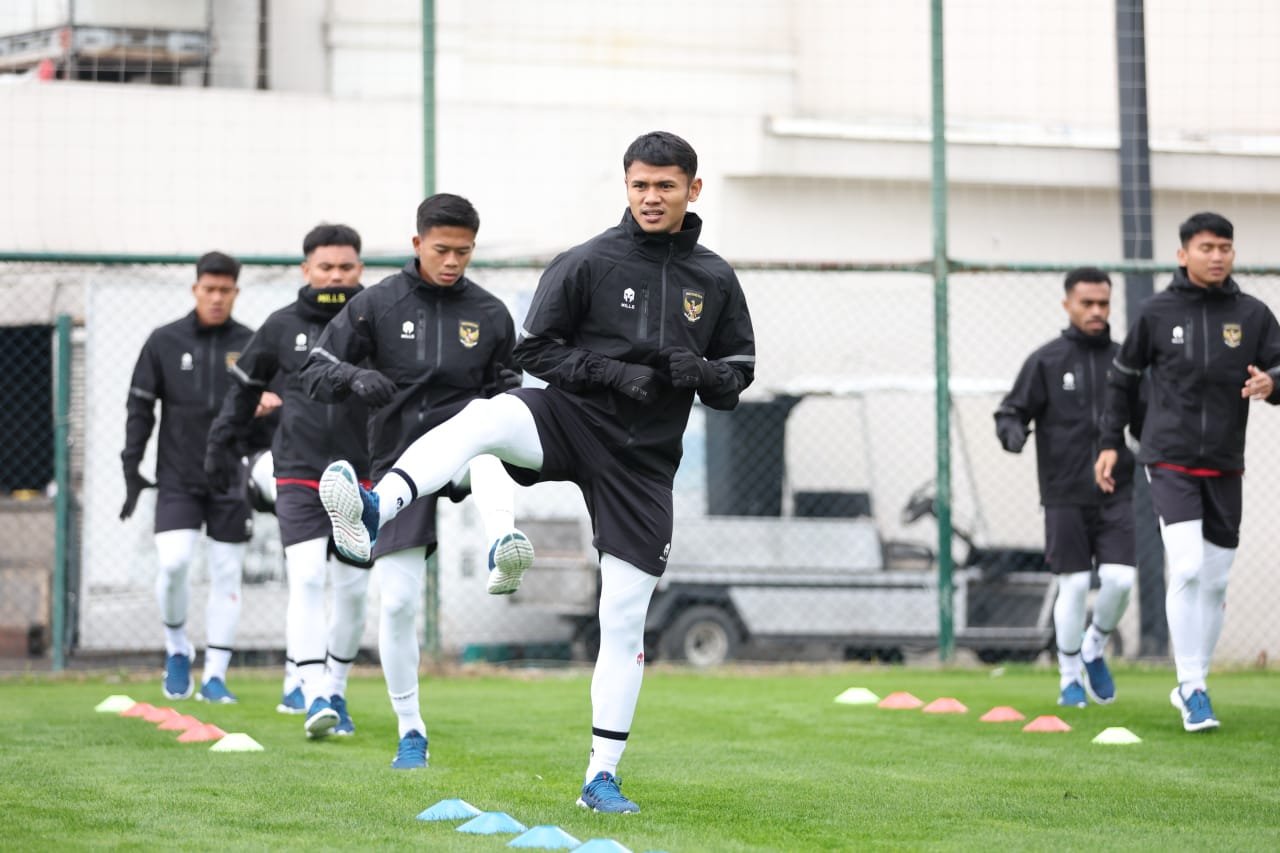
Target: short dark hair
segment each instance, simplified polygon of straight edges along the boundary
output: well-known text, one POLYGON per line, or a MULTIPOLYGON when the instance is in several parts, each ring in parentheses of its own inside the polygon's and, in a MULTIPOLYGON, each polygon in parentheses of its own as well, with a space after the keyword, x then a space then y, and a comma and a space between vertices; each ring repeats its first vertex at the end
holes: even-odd
POLYGON ((1069 294, 1077 284, 1082 282, 1093 283, 1104 283, 1111 287, 1112 283, 1107 273, 1099 268, 1090 266, 1086 266, 1073 269, 1067 272, 1064 281, 1064 292, 1069 294))
POLYGON ((653 166, 675 166, 681 169, 691 181, 697 176, 697 154, 688 142, 675 134, 664 131, 654 131, 642 135, 634 140, 627 149, 623 157, 624 173, 635 162, 639 161, 653 166))
POLYGON ((416 220, 417 234, 423 237, 432 227, 449 226, 465 228, 478 233, 480 222, 478 213, 470 201, 463 197, 447 193, 438 193, 427 198, 418 206, 416 220))
POLYGON ((237 282, 242 265, 237 259, 227 254, 217 251, 211 251, 201 256, 198 260, 196 266, 197 280, 202 276, 207 274, 228 276, 237 282))
POLYGON ((303 246, 303 255, 308 258, 316 249, 322 246, 347 246, 353 248, 358 255, 361 250, 361 239, 358 233, 351 227, 341 224, 322 223, 314 228, 304 237, 303 246))
POLYGON ((1193 215, 1180 225, 1179 230, 1181 245, 1185 248, 1196 234, 1206 231, 1218 237, 1233 240, 1233 226, 1231 222, 1219 214, 1211 212, 1201 212, 1193 215))

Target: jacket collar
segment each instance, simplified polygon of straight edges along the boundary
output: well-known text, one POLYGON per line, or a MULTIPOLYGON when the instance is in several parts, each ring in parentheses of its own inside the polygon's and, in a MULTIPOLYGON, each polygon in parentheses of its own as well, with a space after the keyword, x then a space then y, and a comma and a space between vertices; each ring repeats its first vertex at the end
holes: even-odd
POLYGON ((232 327, 235 322, 233 317, 229 315, 227 320, 222 324, 215 326, 206 326, 199 323, 196 312, 193 308, 183 319, 193 333, 199 335, 216 334, 232 327))
POLYGON ((1240 294, 1241 290, 1233 278, 1229 277, 1219 287, 1201 287, 1192 283, 1187 276, 1186 267, 1179 267, 1173 276, 1169 289, 1181 293, 1208 299, 1221 299, 1235 296, 1240 294))
POLYGON ((680 232, 652 234, 643 230, 632 215, 630 209, 624 211, 620 226, 642 250, 651 255, 666 256, 669 251, 680 257, 687 257, 695 250, 699 239, 703 220, 694 213, 686 212, 680 232))
POLYGON ((351 288, 334 288, 318 289, 309 285, 305 285, 298 290, 298 304, 300 312, 307 318, 326 322, 338 313, 350 298, 363 289, 362 284, 351 288))
POLYGON ((1109 323, 1102 332, 1096 335, 1089 335, 1073 325, 1068 326, 1061 334, 1064 338, 1086 347, 1101 349, 1110 346, 1111 342, 1110 328, 1109 323))
POLYGON ((448 297, 462 294, 470 287, 470 281, 465 275, 461 277, 451 286, 443 287, 428 281, 421 276, 419 269, 419 260, 414 256, 408 260, 402 269, 403 274, 407 276, 416 287, 426 293, 441 297, 448 297))

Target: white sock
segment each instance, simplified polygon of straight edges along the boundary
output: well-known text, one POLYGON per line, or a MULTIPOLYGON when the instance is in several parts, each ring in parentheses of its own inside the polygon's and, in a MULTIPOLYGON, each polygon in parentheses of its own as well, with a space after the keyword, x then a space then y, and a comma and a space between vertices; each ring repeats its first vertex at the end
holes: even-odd
POLYGON ((485 530, 488 544, 494 542, 514 529, 514 496, 515 486, 502 463, 497 457, 489 454, 483 454, 471 460, 469 467, 471 490, 485 530))
POLYGON ((293 544, 284 548, 289 591, 286 619, 286 633, 289 649, 300 677, 305 707, 309 708, 313 701, 324 694, 327 684, 325 677, 326 637, 325 583, 327 570, 328 538, 317 538, 293 544))
POLYGON ((1056 639, 1060 660, 1063 654, 1069 656, 1078 656, 1081 648, 1085 623, 1087 598, 1091 577, 1089 570, 1056 575, 1057 589, 1053 613, 1054 617, 1056 639))
POLYGON ((380 587, 381 605, 379 632, 379 653, 389 696, 398 720, 399 732, 402 738, 410 729, 426 734, 418 698, 419 645, 416 630, 416 619, 422 600, 426 553, 425 547, 418 547, 380 556, 376 563, 376 570, 380 572, 380 587))
POLYGON ((608 553, 601 555, 601 592, 599 615, 601 629, 600 648, 591 683, 593 748, 584 781, 589 781, 602 770, 614 774, 626 745, 642 683, 644 666, 643 643, 644 627, 648 604, 659 579, 608 553))
POLYGON ((185 626, 189 603, 189 585, 188 570, 199 534, 198 530, 173 530, 154 534, 157 553, 156 595, 165 629, 166 655, 189 653, 190 644, 186 637, 185 626))
POLYGON ((332 559, 329 564, 333 595, 332 609, 329 617, 328 658, 328 695, 345 695, 348 675, 359 648, 365 625, 367 594, 371 571, 352 567, 332 559))
POLYGON ((227 543, 209 540, 207 549, 208 567, 210 579, 209 597, 206 607, 206 650, 203 680, 207 681, 214 676, 225 678, 235 638, 241 607, 241 577, 246 543, 227 543))
POLYGON ((380 501, 380 523, 386 525, 413 497, 414 490, 420 498, 433 494, 446 485, 468 461, 482 454, 490 453, 508 462, 535 470, 541 470, 543 455, 532 413, 519 398, 507 393, 492 398, 474 400, 452 418, 429 431, 411 444, 392 467, 404 473, 389 473, 374 487, 380 501), (412 478, 413 490, 404 476, 412 478))
POLYGON ((1086 632, 1082 649, 1082 660, 1093 661, 1103 655, 1108 638, 1118 625, 1127 607, 1136 577, 1136 567, 1119 564, 1105 563, 1099 566, 1100 589, 1094 603, 1092 622, 1086 632))
POLYGON ((1207 679, 1214 652, 1223 627, 1228 580, 1236 549, 1223 548, 1205 540, 1204 545, 1204 559, 1201 577, 1199 603, 1203 635, 1201 652, 1204 670, 1204 678, 1207 679))
POLYGON ((1204 635, 1199 598, 1200 594, 1200 574, 1204 559, 1204 541, 1202 537, 1202 520, 1197 519, 1163 526, 1161 530, 1166 552, 1167 575, 1166 612, 1178 681, 1181 685, 1203 684, 1205 673, 1203 653, 1204 635))
POLYGON ((1066 653, 1059 651, 1057 655, 1060 673, 1060 689, 1074 682, 1082 683, 1082 661, 1080 653, 1066 653))
MULTIPOLYGON (((300 679, 297 673, 296 663, 291 655, 293 653, 287 651, 286 654, 284 679, 282 687, 282 694, 287 695, 294 689, 300 686, 300 679)), ((286 628, 286 644, 288 641, 288 631, 286 628)))

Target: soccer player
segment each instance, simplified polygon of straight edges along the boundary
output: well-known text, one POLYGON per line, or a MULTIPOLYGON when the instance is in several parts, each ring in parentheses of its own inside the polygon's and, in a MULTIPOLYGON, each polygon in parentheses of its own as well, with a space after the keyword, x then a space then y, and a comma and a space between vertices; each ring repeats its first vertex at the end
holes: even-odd
POLYGON ((262 392, 277 381, 283 385, 284 403, 271 451, 275 483, 275 503, 289 582, 289 603, 286 615, 286 647, 299 683, 286 687, 280 707, 291 712, 295 703, 305 715, 304 730, 308 737, 355 734, 345 697, 347 678, 363 633, 370 566, 356 566, 329 559, 329 522, 318 496, 319 476, 333 459, 348 459, 361 478, 369 475, 366 429, 369 409, 357 398, 337 405, 313 401, 303 390, 298 373, 325 326, 347 302, 362 290, 361 238, 356 231, 345 225, 321 224, 304 236, 301 270, 305 282, 294 302, 270 315, 244 349, 232 372, 236 378, 210 431, 204 468, 212 484, 225 489, 238 479, 243 442, 262 392), (326 615, 326 577, 332 582, 334 597, 332 615, 326 615))
POLYGON ((1168 578, 1166 609, 1178 683, 1169 696, 1188 732, 1217 728, 1219 723, 1209 699, 1206 680, 1223 623, 1228 576, 1239 540, 1246 429, 1251 399, 1280 404, 1280 327, 1268 306, 1242 291, 1231 275, 1235 255, 1232 223, 1217 213, 1195 213, 1180 226, 1179 270, 1167 289, 1144 302, 1114 363, 1095 475, 1100 488, 1109 494, 1117 489, 1122 428, 1131 421, 1130 391, 1144 371, 1149 369, 1151 386, 1142 429, 1138 460, 1145 466, 1167 556, 1168 578))
POLYGON ((667 132, 653 132, 637 138, 624 153, 623 164, 629 205, 619 224, 557 257, 541 276, 515 356, 518 365, 549 383, 545 389, 524 388, 476 402, 414 443, 372 491, 362 490, 337 463, 321 478, 334 486, 323 498, 333 520, 336 546, 358 553, 419 496, 433 494, 464 461, 484 452, 497 454, 522 484, 555 480, 576 482, 582 490, 592 521, 602 578, 599 614, 602 637, 592 682, 592 750, 578 804, 602 812, 638 812, 636 804, 622 794, 615 773, 628 737, 642 681, 644 622, 649 601, 667 562, 673 522, 672 483, 682 452, 681 439, 696 392, 707 406, 730 410, 754 377, 755 341, 745 299, 732 268, 700 243, 701 219, 686 210, 702 190, 695 152, 685 140, 667 132))
MULTIPOLYGON (((324 330, 301 371, 302 385, 314 399, 333 403, 355 396, 372 410, 368 429, 372 475, 381 477, 414 440, 477 397, 490 396, 520 384, 521 374, 511 368, 515 325, 503 302, 464 276, 479 228, 479 217, 469 200, 444 192, 425 199, 418 208, 413 258, 402 270, 352 298, 324 330)), ((460 459, 445 479, 388 526, 374 548, 339 547, 339 553, 358 562, 376 558, 380 579, 380 657, 400 736, 394 769, 414 769, 427 766, 427 741, 418 696, 419 651, 414 619, 422 602, 426 559, 436 549, 435 498, 442 489, 458 500, 468 479, 490 542, 488 590, 495 595, 514 592, 534 556, 530 542, 514 525, 514 485, 496 456, 460 459)), ((355 484, 361 473, 346 460, 337 468, 355 484)), ((324 502, 326 485, 322 477, 319 496, 324 502)))
MULTIPOLYGON (((1035 422, 1037 470, 1044 517, 1047 561, 1057 580, 1054 617, 1060 676, 1059 706, 1087 707, 1087 695, 1103 705, 1115 700, 1116 688, 1103 654, 1109 634, 1116 628, 1126 608, 1135 579, 1135 543, 1132 501, 1133 455, 1125 445, 1119 444, 1115 490, 1105 494, 1094 481, 1093 464, 1098 450, 1099 420, 1107 387, 1106 376, 1119 346, 1111 340, 1109 323, 1111 282, 1104 270, 1084 266, 1066 273, 1064 306, 1070 323, 1059 337, 1037 349, 1024 362, 1013 387, 995 413, 996 434, 1006 452, 1021 453, 1029 432, 1028 423, 1035 422), (1086 600, 1095 563, 1101 583, 1091 621, 1086 632, 1086 600)), ((1136 382, 1129 390, 1136 395, 1136 382)))
MULTIPOLYGON (((194 687, 190 671, 195 652, 185 630, 189 596, 188 570, 202 525, 206 529, 210 590, 206 611, 206 648, 199 700, 233 704, 237 699, 227 688, 226 677, 240 611, 240 587, 245 545, 252 535, 252 518, 242 477, 223 490, 210 487, 203 467, 204 449, 209 430, 231 380, 230 370, 253 332, 231 318, 241 265, 235 258, 217 251, 199 257, 192 289, 196 308, 183 318, 154 330, 143 346, 132 375, 127 404, 126 441, 122 455, 126 496, 119 518, 130 518, 143 488, 158 486, 154 531, 158 555, 157 593, 164 629, 166 656, 163 692, 171 700, 191 697, 194 687), (155 401, 161 404, 155 484, 143 477, 138 468, 155 424, 155 401)), ((247 442, 250 447, 269 446, 271 418, 258 417, 247 442)), ((256 411, 261 416, 280 404, 273 393, 256 411)))

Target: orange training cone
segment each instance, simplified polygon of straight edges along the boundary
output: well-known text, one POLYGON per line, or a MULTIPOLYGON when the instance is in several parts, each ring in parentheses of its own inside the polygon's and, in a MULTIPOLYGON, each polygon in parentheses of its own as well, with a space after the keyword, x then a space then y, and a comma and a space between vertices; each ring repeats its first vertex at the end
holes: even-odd
POLYGON ((940 697, 927 705, 921 710, 925 713, 938 714, 958 714, 967 713, 968 708, 956 699, 951 697, 940 697))
POLYGON ((150 711, 143 715, 143 719, 152 723, 160 723, 182 714, 178 711, 170 707, 153 707, 150 711))
POLYGON ((185 732, 177 738, 178 742, 185 743, 192 743, 214 741, 219 740, 227 734, 214 724, 206 724, 191 729, 185 732))
POLYGON ((924 704, 921 700, 908 692, 892 692, 878 703, 878 708, 900 710, 911 710, 919 708, 924 704))
POLYGON ((1054 715, 1043 715, 1037 717, 1021 729, 1025 732, 1067 732, 1071 731, 1071 727, 1061 719, 1054 715))
POLYGON ((1025 720, 1025 716, 1014 708, 1009 706, 997 706, 992 708, 978 719, 983 722, 995 723, 1006 722, 1013 722, 1025 720))
POLYGON ((129 708, 121 713, 120 716, 125 717, 142 717, 147 713, 155 709, 148 703, 136 703, 129 708))
POLYGON ((167 720, 161 723, 157 726, 158 730, 167 731, 177 731, 184 732, 203 725, 201 721, 194 717, 189 715, 178 715, 167 720))

